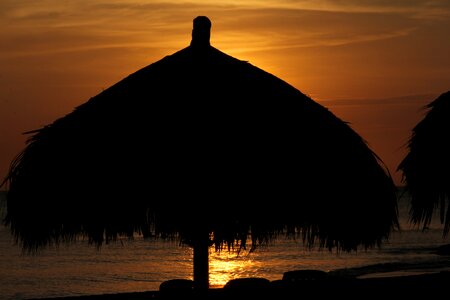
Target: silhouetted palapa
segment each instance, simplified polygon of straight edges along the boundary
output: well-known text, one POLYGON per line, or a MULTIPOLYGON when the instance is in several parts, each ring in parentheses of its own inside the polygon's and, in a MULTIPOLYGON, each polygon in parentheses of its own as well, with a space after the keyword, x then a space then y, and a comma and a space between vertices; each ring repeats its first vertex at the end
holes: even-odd
POLYGON ((423 224, 424 228, 430 224, 435 208, 440 208, 440 214, 441 222, 445 224, 444 229, 444 235, 448 234, 450 227, 450 119, 450 90, 440 96, 425 107, 429 110, 424 118, 413 128, 411 137, 408 144, 409 151, 397 169, 403 171, 403 179, 407 189, 411 195, 411 209, 410 213, 411 221, 416 224, 423 224))
POLYGON ((71 113, 32 133, 23 152, 13 162, 6 182, 9 188, 6 224, 24 248, 33 251, 48 245, 74 241, 80 235, 97 245, 137 233, 146 237, 175 238, 194 248, 194 280, 197 287, 208 287, 208 246, 223 247, 254 247, 282 234, 301 236, 306 245, 348 251, 380 244, 397 224, 396 190, 389 174, 359 135, 329 111, 282 80, 246 62, 235 59, 209 45, 211 23, 205 16, 194 19, 194 27, 190 46, 142 69, 124 79, 78 107, 71 113))

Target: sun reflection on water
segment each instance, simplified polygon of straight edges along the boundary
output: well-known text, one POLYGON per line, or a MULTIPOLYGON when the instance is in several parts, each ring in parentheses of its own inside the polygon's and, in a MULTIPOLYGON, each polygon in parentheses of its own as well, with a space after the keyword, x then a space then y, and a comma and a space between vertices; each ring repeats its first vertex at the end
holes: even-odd
POLYGON ((212 287, 222 287, 229 281, 233 279, 243 277, 247 277, 249 272, 258 268, 259 263, 255 260, 254 253, 248 254, 250 253, 242 251, 238 254, 235 252, 229 252, 226 250, 220 252, 216 252, 212 250, 209 257, 210 285, 212 287))

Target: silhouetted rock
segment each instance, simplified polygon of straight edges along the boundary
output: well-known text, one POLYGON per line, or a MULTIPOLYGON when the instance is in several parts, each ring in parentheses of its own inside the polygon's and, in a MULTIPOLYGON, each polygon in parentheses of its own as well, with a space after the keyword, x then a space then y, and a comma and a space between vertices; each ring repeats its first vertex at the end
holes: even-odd
POLYGON ((159 289, 161 292, 168 291, 189 291, 193 289, 193 282, 192 280, 184 279, 173 279, 171 280, 165 281, 160 285, 159 289))
POLYGON ((327 272, 322 271, 318 270, 296 270, 294 271, 289 271, 284 273, 283 276, 282 280, 284 281, 293 282, 305 281, 320 280, 324 280, 328 278, 328 276, 327 272))
POLYGON ((239 279, 235 279, 228 281, 224 287, 224 289, 229 290, 245 290, 266 289, 270 288, 270 282, 268 279, 262 278, 237 278, 239 279))
POLYGON ((436 254, 441 255, 450 255, 450 244, 446 244, 446 245, 439 246, 436 250, 436 254))

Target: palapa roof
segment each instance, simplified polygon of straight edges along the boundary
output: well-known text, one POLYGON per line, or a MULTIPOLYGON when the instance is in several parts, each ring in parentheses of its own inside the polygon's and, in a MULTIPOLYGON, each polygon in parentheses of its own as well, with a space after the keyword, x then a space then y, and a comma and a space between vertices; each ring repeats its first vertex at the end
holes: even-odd
POLYGON ((100 93, 65 116, 42 128, 32 132, 25 148, 14 161, 6 181, 8 188, 8 211, 5 221, 24 248, 32 251, 48 245, 72 241, 78 236, 86 236, 90 242, 100 245, 122 236, 133 236, 136 232, 148 237, 177 238, 189 245, 201 233, 208 232, 212 244, 219 249, 225 245, 245 246, 249 239, 254 247, 281 234, 299 235, 307 245, 319 245, 328 249, 351 250, 380 244, 397 225, 396 189, 384 165, 356 132, 327 109, 282 80, 246 62, 232 57, 209 45, 209 31, 198 38, 195 30, 191 45, 140 70, 100 93))
POLYGON ((403 171, 403 181, 405 182, 407 190, 411 193, 411 209, 410 213, 411 221, 416 224, 422 224, 426 228, 430 223, 435 209, 439 209, 440 213, 441 222, 445 224, 444 230, 444 234, 447 234, 450 228, 450 171, 450 90, 440 96, 425 107, 428 110, 424 118, 413 128, 411 137, 408 144, 409 151, 397 169, 403 171))

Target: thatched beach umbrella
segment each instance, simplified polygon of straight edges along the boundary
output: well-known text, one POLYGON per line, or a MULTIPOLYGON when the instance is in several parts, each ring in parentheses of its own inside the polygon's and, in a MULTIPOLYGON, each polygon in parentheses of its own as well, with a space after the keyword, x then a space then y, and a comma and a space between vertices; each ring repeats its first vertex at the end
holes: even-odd
POLYGON ((444 225, 444 235, 448 234, 450 227, 450 117, 450 91, 443 94, 426 106, 429 110, 424 118, 413 128, 411 137, 408 144, 409 152, 398 167, 403 173, 403 179, 407 189, 411 195, 411 209, 410 213, 411 221, 415 224, 423 224, 424 228, 430 224, 434 210, 439 208, 441 221, 444 225))
POLYGON ((198 287, 208 287, 208 247, 242 247, 262 244, 281 234, 299 235, 307 245, 348 251, 380 244, 397 224, 395 187, 385 168, 359 135, 329 111, 282 80, 246 62, 234 59, 209 45, 210 23, 206 17, 198 17, 194 21, 192 45, 136 72, 78 107, 71 113, 32 133, 26 148, 14 161, 6 181, 9 187, 7 215, 5 221, 24 248, 32 251, 53 244, 72 241, 80 235, 99 246, 120 236, 131 236, 138 232, 145 237, 174 238, 194 247, 194 281, 198 287))

